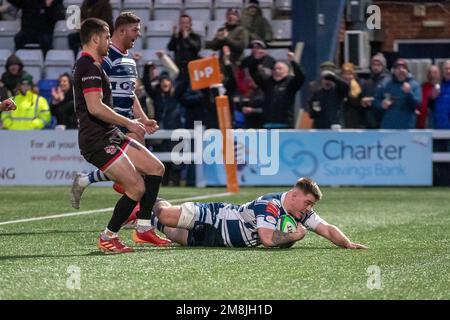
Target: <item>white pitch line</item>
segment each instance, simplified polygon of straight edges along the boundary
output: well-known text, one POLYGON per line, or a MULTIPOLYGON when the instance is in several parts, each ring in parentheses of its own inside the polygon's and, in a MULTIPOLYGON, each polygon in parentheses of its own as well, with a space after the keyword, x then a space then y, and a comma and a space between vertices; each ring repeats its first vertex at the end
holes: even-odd
MULTIPOLYGON (((86 215, 91 214, 111 211, 115 208, 111 207, 113 208, 108 208, 92 210, 86 211, 76 212, 46 216, 38 217, 23 219, 0 222, 0 225, 4 225, 21 223, 26 222, 32 222, 42 220, 53 219, 67 217, 86 215)), ((192 201, 218 197, 223 197, 232 195, 232 193, 220 193, 218 194, 213 194, 194 197, 186 198, 172 199, 166 201, 177 202, 192 201)))

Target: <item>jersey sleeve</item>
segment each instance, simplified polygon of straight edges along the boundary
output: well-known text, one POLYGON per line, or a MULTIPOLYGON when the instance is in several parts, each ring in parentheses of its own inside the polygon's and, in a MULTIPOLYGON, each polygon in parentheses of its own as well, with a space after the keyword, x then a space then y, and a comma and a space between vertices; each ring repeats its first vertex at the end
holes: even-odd
POLYGON ((264 228, 272 230, 276 230, 280 214, 280 209, 279 205, 271 201, 265 201, 255 205, 256 227, 257 229, 264 228))
POLYGON ((92 92, 102 92, 102 76, 100 68, 97 65, 93 64, 86 64, 81 75, 81 87, 84 95, 85 94, 92 92))
POLYGON ((302 225, 308 229, 309 230, 314 231, 321 223, 325 223, 325 219, 324 221, 314 210, 311 210, 311 211, 307 213, 305 217, 300 221, 302 225))

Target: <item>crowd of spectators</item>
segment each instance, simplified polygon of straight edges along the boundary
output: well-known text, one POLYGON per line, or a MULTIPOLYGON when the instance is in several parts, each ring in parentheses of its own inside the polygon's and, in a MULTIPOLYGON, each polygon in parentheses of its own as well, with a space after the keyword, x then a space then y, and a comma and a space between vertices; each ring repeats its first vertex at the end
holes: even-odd
MULTIPOLYGON (((218 123, 214 100, 214 89, 192 90, 189 79, 188 63, 201 57, 201 49, 210 49, 218 52, 223 75, 223 84, 230 101, 234 128, 277 128, 286 129, 295 128, 295 101, 305 79, 304 71, 291 51, 283 60, 274 59, 267 51, 268 43, 272 38, 271 24, 264 17, 257 1, 249 1, 242 14, 237 8, 230 8, 226 13, 226 23, 217 30, 213 39, 204 39, 193 30, 191 17, 185 14, 181 15, 166 48, 157 53, 161 66, 156 66, 152 61, 146 64, 140 81, 136 86, 136 92, 145 112, 158 121, 162 129, 193 128, 194 121, 200 121, 208 128, 218 128, 218 123), (250 54, 245 56, 245 49, 250 49, 250 54)), ((312 120, 314 129, 402 129, 425 128, 450 129, 450 61, 446 61, 441 71, 435 64, 429 68, 427 80, 421 87, 412 77, 406 60, 398 59, 389 73, 384 55, 379 52, 371 58, 370 75, 365 79, 360 80, 353 64, 345 63, 339 69, 332 61, 325 61, 320 66, 319 79, 310 84, 308 105, 302 106, 312 120)), ((3 129, 14 130, 52 128, 56 125, 68 129, 76 129, 77 125, 74 113, 71 74, 61 74, 48 102, 41 96, 21 60, 14 54, 8 58, 0 83, 0 100, 13 97, 17 105, 17 110, 1 114, 3 129)), ((0 13, 4 19, 15 19, 18 9, 22 11, 21 31, 15 36, 15 49, 25 48, 29 43, 38 43, 44 54, 52 47, 52 33, 57 20, 64 18, 63 0, 11 0, 0 5, 0 13)), ((81 7, 81 20, 94 16, 104 19, 113 28, 112 8, 108 0, 85 0, 81 7)), ((68 41, 75 55, 80 51, 79 33, 69 34, 68 41)), ((162 151, 169 151, 173 147, 168 141, 154 147, 162 151)), ((177 172, 171 181, 179 181, 179 167, 174 166, 169 172, 177 172)), ((136 52, 135 59, 143 58, 136 52)))

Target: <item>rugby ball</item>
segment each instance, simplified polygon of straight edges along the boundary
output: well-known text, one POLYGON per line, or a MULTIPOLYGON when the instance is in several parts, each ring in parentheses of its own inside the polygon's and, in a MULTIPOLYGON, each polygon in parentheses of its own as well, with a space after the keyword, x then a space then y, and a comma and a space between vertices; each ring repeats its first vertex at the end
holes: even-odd
POLYGON ((278 223, 278 230, 285 233, 292 233, 296 231, 297 229, 297 223, 293 217, 289 215, 283 215, 279 218, 278 223))

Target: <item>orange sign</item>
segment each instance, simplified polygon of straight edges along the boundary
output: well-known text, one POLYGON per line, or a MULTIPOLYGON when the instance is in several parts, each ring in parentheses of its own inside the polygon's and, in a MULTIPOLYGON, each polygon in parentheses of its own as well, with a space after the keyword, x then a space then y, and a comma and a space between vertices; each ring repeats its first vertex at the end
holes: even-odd
POLYGON ((213 85, 220 84, 222 80, 220 69, 219 61, 218 57, 214 56, 206 58, 193 61, 191 61, 188 65, 189 72, 192 89, 196 90, 208 88, 213 85))
POLYGON ((237 178, 237 163, 234 151, 234 137, 232 134, 231 114, 229 105, 229 101, 227 96, 219 96, 215 98, 220 128, 222 133, 223 139, 223 156, 225 165, 225 169, 227 182, 227 191, 231 193, 239 193, 239 186, 237 178))

